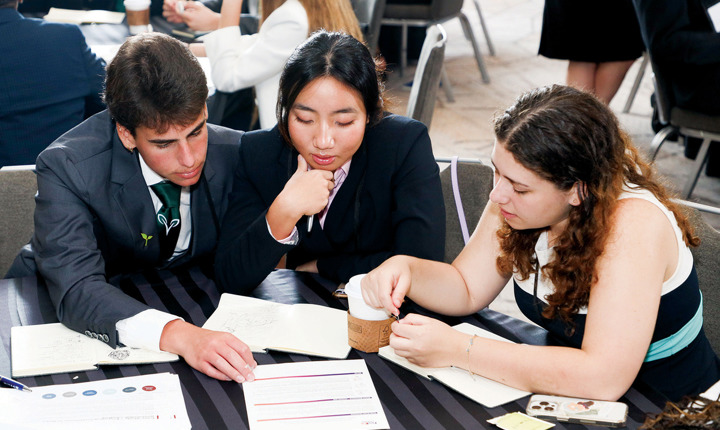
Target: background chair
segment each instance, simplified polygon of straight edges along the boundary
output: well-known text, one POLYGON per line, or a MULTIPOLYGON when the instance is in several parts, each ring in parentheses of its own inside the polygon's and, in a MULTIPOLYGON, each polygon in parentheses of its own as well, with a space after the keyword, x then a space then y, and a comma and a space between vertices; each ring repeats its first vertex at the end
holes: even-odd
MULTIPOLYGON (((400 75, 402 76, 407 65, 407 35, 409 26, 417 26, 426 27, 436 24, 441 24, 455 18, 460 20, 465 36, 471 43, 473 47, 476 61, 484 83, 489 83, 490 79, 483 58, 473 31, 468 19, 462 10, 463 0, 432 0, 429 4, 425 3, 411 4, 386 4, 382 25, 401 26, 401 34, 400 75)), ((445 78, 444 85, 450 85, 445 78)), ((481 13, 478 6, 478 13, 481 13)))
POLYGON ((709 207, 704 205, 698 205, 691 202, 679 201, 679 203, 692 207, 690 219, 695 228, 695 233, 701 238, 701 244, 696 248, 691 248, 698 276, 699 285, 703 295, 703 306, 704 330, 715 352, 720 354, 720 279, 717 272, 720 253, 720 232, 716 230, 705 221, 699 211, 704 211, 719 214, 720 208, 709 207))
POLYGON ((478 15, 481 28, 483 31, 488 48, 489 54, 491 56, 495 56, 496 52, 493 44, 491 40, 489 32, 483 16, 479 0, 474 0, 474 4, 478 15))
POLYGON ((435 25, 428 28, 416 69, 407 108, 407 116, 422 122, 429 128, 431 123, 439 85, 443 68, 443 63, 447 37, 441 25, 435 25))
POLYGON ((384 13, 386 0, 353 0, 352 2, 354 11, 363 31, 366 43, 370 51, 374 56, 377 53, 378 41, 383 13, 384 13))
POLYGON ((692 137, 704 139, 681 193, 682 199, 688 199, 691 195, 704 166, 707 161, 709 147, 712 142, 720 142, 720 116, 709 115, 677 107, 674 102, 669 84, 663 75, 662 71, 650 56, 650 62, 654 75, 655 91, 654 95, 660 122, 667 125, 656 134, 651 143, 650 153, 651 161, 655 158, 665 140, 672 134, 677 133, 682 137, 692 137))
MULTIPOLYGON (((484 164, 479 160, 469 159, 458 159, 456 166, 457 187, 453 187, 452 164, 440 172, 441 183, 446 212, 446 229, 445 262, 451 263, 463 249, 466 243, 464 229, 469 237, 473 232, 489 199, 489 195, 493 187, 493 181, 494 175, 492 167, 484 164), (461 223, 463 217, 458 216, 460 207, 464 216, 465 229, 461 223), (460 197, 461 205, 457 204, 458 200, 455 196, 455 190, 460 197)), ((451 158, 435 158, 438 163, 453 163, 451 158)))
POLYGON ((0 169, 0 216, 0 278, 4 276, 21 248, 29 242, 34 230, 33 218, 35 207, 34 197, 37 191, 37 183, 33 164, 23 166, 6 166, 0 169))
POLYGON ((631 107, 635 97, 638 91, 643 78, 647 67, 649 62, 649 57, 647 52, 644 52, 642 58, 639 68, 624 107, 622 111, 624 113, 628 113, 631 107))

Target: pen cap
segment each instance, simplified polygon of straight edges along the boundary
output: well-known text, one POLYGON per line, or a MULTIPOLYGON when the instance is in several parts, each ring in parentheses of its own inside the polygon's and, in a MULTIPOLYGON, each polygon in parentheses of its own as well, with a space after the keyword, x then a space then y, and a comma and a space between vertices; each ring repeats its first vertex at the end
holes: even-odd
POLYGON ((349 313, 354 317, 360 319, 372 321, 380 321, 388 319, 392 315, 382 308, 375 308, 369 305, 364 301, 361 290, 361 282, 365 274, 359 274, 352 277, 344 288, 348 298, 349 313))

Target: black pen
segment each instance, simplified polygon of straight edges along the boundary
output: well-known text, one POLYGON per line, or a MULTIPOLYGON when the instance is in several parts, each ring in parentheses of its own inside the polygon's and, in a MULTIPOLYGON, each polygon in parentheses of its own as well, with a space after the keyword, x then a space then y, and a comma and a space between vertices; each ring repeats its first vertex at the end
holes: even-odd
POLYGON ((23 384, 21 383, 6 377, 0 375, 0 382, 6 385, 19 390, 24 391, 31 392, 32 390, 23 384))

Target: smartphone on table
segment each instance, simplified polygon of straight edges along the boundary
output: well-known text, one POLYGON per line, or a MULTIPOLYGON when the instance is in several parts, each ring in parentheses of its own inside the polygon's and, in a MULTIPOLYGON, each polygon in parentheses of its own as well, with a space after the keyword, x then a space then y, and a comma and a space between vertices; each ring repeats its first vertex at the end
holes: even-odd
POLYGON ((531 395, 526 410, 527 414, 537 418, 554 420, 564 422, 613 427, 624 427, 627 419, 628 409, 626 404, 619 402, 602 401, 586 399, 547 395, 531 395))

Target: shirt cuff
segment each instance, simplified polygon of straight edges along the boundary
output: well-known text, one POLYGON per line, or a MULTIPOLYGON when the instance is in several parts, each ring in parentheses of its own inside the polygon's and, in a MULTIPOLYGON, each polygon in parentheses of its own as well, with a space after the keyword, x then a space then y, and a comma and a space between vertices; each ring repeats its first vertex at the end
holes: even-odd
POLYGON ((299 234, 297 228, 298 227, 294 227, 292 232, 288 237, 283 239, 279 239, 275 238, 268 223, 266 218, 266 225, 269 233, 271 237, 281 244, 288 245, 293 245, 291 246, 297 245, 299 238, 299 234))
POLYGON ((168 322, 181 318, 168 313, 153 309, 148 309, 128 318, 121 320, 116 323, 116 329, 118 333, 118 343, 121 343, 129 347, 146 349, 152 351, 160 351, 159 344, 163 329, 168 322))

